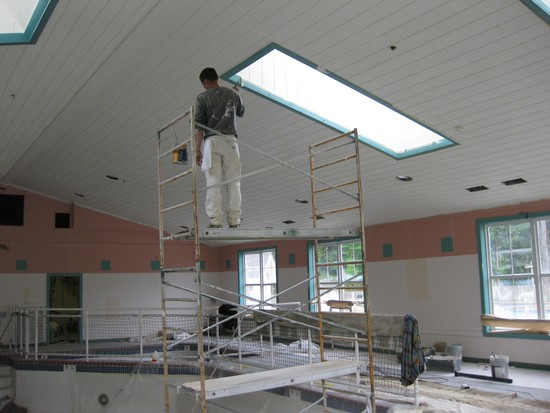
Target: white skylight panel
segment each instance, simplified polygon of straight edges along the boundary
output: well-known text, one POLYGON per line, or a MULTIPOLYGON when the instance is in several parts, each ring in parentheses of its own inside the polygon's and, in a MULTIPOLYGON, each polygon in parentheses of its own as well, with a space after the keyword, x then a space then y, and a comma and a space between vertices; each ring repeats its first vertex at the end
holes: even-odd
POLYGON ((0 0, 0 33, 24 33, 35 10, 39 0, 0 0))
POLYGON ((294 58, 290 52, 285 52, 274 44, 225 75, 230 80, 252 91, 336 130, 346 132, 357 128, 360 140, 396 158, 402 158, 456 144, 453 141, 392 108, 386 103, 355 86, 302 59, 294 58))
POLYGON ((0 0, 0 45, 18 44, 35 43, 49 16, 57 3, 57 0, 0 0))

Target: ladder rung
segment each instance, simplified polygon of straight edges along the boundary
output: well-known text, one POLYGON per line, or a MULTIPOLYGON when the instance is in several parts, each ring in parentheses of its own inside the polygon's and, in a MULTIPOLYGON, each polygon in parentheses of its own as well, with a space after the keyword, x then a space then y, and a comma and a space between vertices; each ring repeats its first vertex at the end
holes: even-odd
POLYGON ((332 288, 326 287, 320 287, 320 290, 325 290, 329 291, 334 290, 363 290, 363 287, 353 287, 349 286, 351 287, 330 287, 332 288))
POLYGON ((191 113, 191 110, 187 110, 187 111, 181 114, 171 121, 162 127, 158 129, 157 133, 159 134, 163 132, 163 131, 172 126, 179 121, 188 115, 192 114, 191 113))
POLYGON ((171 268, 167 268, 161 269, 161 272, 164 273, 186 272, 193 272, 197 270, 197 267, 193 266, 194 267, 187 267, 171 268))
POLYGON ((339 135, 328 139, 324 141, 319 142, 315 144, 310 145, 310 148, 312 148, 320 146, 334 141, 345 137, 348 137, 355 134, 355 131, 351 131, 344 134, 339 135))
POLYGON ((197 302, 197 300, 193 298, 177 298, 173 297, 175 298, 165 298, 164 301, 177 302, 197 302))
POLYGON ((339 262, 321 263, 317 263, 316 266, 320 267, 324 267, 340 265, 353 264, 363 264, 363 261, 361 260, 356 260, 352 261, 339 262))
POLYGON ((194 202, 191 200, 178 204, 165 208, 162 209, 162 213, 167 212, 186 206, 190 205, 194 202))
POLYGON ((356 158, 356 156, 355 154, 346 157, 322 164, 318 165, 319 166, 312 167, 312 170, 316 170, 324 168, 330 166, 356 158))
MULTIPOLYGON (((359 342, 368 343, 368 339, 364 338, 359 338, 343 336, 323 335, 323 338, 327 339, 340 340, 355 341, 359 342)), ((359 313, 357 314, 361 314, 363 313, 359 313)))
POLYGON ((315 215, 320 216, 318 215, 323 216, 325 215, 337 213, 344 212, 355 209, 359 209, 359 205, 354 205, 354 206, 338 209, 319 212, 315 215))
POLYGON ((323 188, 321 189, 317 189, 312 192, 317 193, 328 191, 335 188, 339 188, 350 185, 358 183, 358 180, 351 180, 353 181, 349 181, 335 185, 328 187, 323 188))
POLYGON ((176 180, 185 176, 191 173, 193 169, 189 169, 177 175, 175 175, 161 182, 160 183, 161 186, 164 186, 166 184, 176 180))
POLYGON ((177 150, 191 144, 191 139, 188 139, 173 147, 169 150, 159 155, 159 158, 162 158, 169 155, 172 156, 172 153, 177 150))

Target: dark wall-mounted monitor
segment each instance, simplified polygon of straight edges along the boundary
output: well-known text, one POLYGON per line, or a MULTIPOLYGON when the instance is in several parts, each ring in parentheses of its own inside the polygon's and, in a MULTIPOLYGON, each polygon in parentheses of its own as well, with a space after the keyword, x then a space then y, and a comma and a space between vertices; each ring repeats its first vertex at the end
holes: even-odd
POLYGON ((0 194, 0 225, 19 226, 24 226, 24 195, 16 195, 0 194))

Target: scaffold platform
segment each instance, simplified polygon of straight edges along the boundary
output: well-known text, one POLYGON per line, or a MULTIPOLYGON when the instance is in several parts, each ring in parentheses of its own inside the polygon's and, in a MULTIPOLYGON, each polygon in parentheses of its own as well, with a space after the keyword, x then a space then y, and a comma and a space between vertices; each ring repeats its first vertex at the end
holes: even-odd
MULTIPOLYGON (((344 237, 356 237, 360 236, 360 229, 284 229, 266 228, 262 229, 206 228, 199 228, 198 232, 200 240, 269 240, 292 239, 321 240, 332 239, 336 239, 344 237)), ((179 239, 190 240, 194 240, 195 232, 192 228, 190 231, 182 232, 165 237, 164 240, 174 240, 179 239)))
MULTIPOLYGON (((321 380, 351 374, 355 374, 364 363, 359 361, 343 360, 333 360, 329 361, 306 365, 295 366, 291 367, 237 375, 212 379, 205 381, 205 392, 204 397, 207 400, 249 393, 282 387, 301 384, 317 380, 321 380)), ((201 381, 193 381, 177 387, 178 393, 185 392, 194 395, 198 401, 201 397, 201 381)))

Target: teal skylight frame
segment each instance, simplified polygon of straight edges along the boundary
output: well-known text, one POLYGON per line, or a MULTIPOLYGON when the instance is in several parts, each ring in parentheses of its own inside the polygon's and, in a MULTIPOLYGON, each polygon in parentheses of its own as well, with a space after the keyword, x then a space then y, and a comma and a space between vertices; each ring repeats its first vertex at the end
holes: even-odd
POLYGON ((404 113, 397 110, 390 104, 331 72, 276 44, 272 43, 221 76, 224 79, 269 100, 330 128, 340 133, 345 133, 357 128, 360 141, 398 160, 458 145, 455 141, 404 113), (318 85, 322 82, 327 85, 309 89, 321 90, 328 98, 322 100, 324 109, 312 108, 320 100, 318 95, 311 98, 298 88, 304 78, 318 85), (349 108, 361 108, 360 113, 354 114, 353 119, 344 119, 350 112, 349 108), (342 89, 347 95, 343 100, 336 98, 337 89, 342 89), (307 75, 292 79, 292 72, 306 71, 307 75), (393 136, 398 136, 400 141, 384 134, 394 127, 393 136), (404 145, 405 139, 412 143, 412 139, 423 139, 409 146, 404 145), (312 106, 308 107, 299 102, 300 99, 309 100, 312 106), (381 117, 388 119, 385 123, 374 126, 381 117), (331 116, 337 112, 345 113, 339 118, 331 116), (258 82, 258 70, 261 71, 262 80, 258 82), (282 70, 283 66, 292 70, 282 70))
POLYGON ((550 25, 550 0, 520 0, 538 16, 548 24, 550 25))
POLYGON ((58 1, 59 0, 38 0, 36 7, 33 12, 25 29, 24 32, 0 32, 0 45, 31 44, 35 44, 52 13, 58 1))

